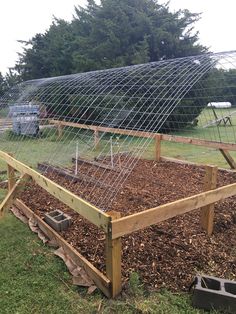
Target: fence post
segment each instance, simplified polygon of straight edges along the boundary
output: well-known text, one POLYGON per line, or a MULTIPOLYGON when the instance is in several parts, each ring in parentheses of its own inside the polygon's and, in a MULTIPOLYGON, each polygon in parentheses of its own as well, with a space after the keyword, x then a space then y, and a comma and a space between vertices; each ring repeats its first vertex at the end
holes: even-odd
POLYGON ((155 161, 160 162, 161 154, 161 142, 162 138, 161 134, 157 134, 155 137, 155 161))
POLYGON ((95 148, 96 150, 99 146, 99 132, 97 128, 94 130, 94 142, 95 148))
POLYGON ((61 139, 63 132, 63 126, 60 120, 58 123, 57 132, 58 130, 58 139, 61 139))
MULTIPOLYGON (((201 209, 201 224, 202 228, 206 231, 208 235, 211 235, 213 231, 214 217, 214 204, 209 204, 201 209)), ((205 191, 207 191, 215 189, 217 184, 217 176, 218 168, 215 166, 206 165, 205 168, 204 188, 205 191)))
MULTIPOLYGON (((106 235, 105 252, 106 250, 106 273, 107 277, 111 280, 111 297, 113 298, 117 296, 121 291, 122 286, 121 283, 121 238, 113 239, 112 238, 112 226, 110 226, 109 231, 106 235)), ((119 212, 112 211, 107 213, 111 216, 111 220, 114 220, 120 218, 121 216, 119 212)))

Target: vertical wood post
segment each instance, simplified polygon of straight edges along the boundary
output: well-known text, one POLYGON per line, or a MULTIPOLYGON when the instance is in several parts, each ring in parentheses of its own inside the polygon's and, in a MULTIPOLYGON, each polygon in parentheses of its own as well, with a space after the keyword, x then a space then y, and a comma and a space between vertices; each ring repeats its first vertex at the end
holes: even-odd
POLYGON ((58 138, 59 140, 62 136, 63 132, 63 126, 59 120, 57 129, 58 133, 58 138))
MULTIPOLYGON (((112 225, 109 229, 109 233, 106 234, 106 241, 105 245, 106 253, 106 273, 107 277, 111 280, 111 297, 113 298, 117 296, 121 291, 122 286, 121 283, 121 238, 113 239, 112 241, 112 235, 111 237, 112 231, 112 225)), ((111 216, 111 220, 113 220, 117 219, 121 216, 119 212, 112 211, 107 213, 111 216)))
POLYGON ((161 134, 157 134, 155 137, 155 161, 160 162, 161 154, 161 142, 162 138, 161 134))
MULTIPOLYGON (((8 185, 8 191, 9 193, 11 189, 12 189, 16 182, 15 173, 15 169, 8 164, 7 165, 7 169, 8 185)), ((8 153, 8 155, 13 156, 12 154, 8 153)))
POLYGON ((96 150, 99 146, 99 130, 98 132, 97 127, 94 131, 94 144, 96 150))
MULTIPOLYGON (((208 235, 211 235, 213 231, 214 217, 214 204, 210 204, 206 206, 204 206, 201 210, 201 224, 202 228, 206 231, 208 235)), ((216 188, 217 182, 217 176, 218 168, 215 166, 206 165, 205 168, 204 188, 205 192, 216 188)))

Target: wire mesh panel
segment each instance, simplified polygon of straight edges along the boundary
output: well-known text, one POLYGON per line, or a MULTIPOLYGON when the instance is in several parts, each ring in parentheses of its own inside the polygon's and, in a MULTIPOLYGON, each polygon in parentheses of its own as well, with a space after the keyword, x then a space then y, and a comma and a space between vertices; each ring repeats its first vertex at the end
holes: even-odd
POLYGON ((132 66, 29 81, 19 84, 6 93, 0 100, 0 149, 13 153, 15 157, 34 167, 41 163, 41 171, 46 172, 50 170, 51 176, 62 171, 67 174, 68 185, 77 183, 79 192, 83 197, 102 209, 106 210, 114 200, 122 185, 148 147, 153 144, 153 138, 134 137, 136 131, 157 132, 235 144, 236 103, 236 51, 215 54, 207 54, 132 66), (19 125, 17 133, 12 125, 12 108, 23 105, 39 107, 37 119, 39 123, 39 130, 33 134, 26 132, 33 124, 24 125, 24 133, 19 125), (117 128, 128 131, 124 136, 106 132, 94 132, 94 127, 102 127, 117 128), (60 121, 86 125, 84 129, 57 123, 60 121), (57 124, 51 122, 56 120, 57 124))

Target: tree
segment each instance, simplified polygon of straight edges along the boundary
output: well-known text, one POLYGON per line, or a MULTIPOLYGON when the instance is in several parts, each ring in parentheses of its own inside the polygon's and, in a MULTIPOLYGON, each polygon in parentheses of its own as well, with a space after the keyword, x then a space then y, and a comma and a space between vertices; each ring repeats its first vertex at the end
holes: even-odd
POLYGON ((4 78, 1 72, 0 73, 0 97, 3 96, 4 92, 5 94, 6 87, 6 83, 4 78))
POLYGON ((206 48, 198 44, 198 33, 193 33, 193 25, 201 17, 197 14, 191 13, 187 10, 181 10, 175 13, 170 12, 168 5, 161 5, 155 0, 102 0, 100 5, 96 4, 94 0, 89 0, 86 8, 75 7, 75 15, 71 23, 55 19, 46 34, 37 34, 28 42, 24 42, 24 51, 20 56, 15 68, 23 80, 61 75, 79 72, 137 64, 190 55, 198 54, 206 51, 206 48))
POLYGON ((44 34, 36 34, 29 42, 21 41, 24 46, 24 50, 23 53, 19 54, 19 60, 16 65, 15 68, 23 80, 29 80, 29 79, 55 76, 69 74, 73 72, 72 61, 71 42, 73 38, 73 35, 70 24, 60 19, 55 19, 47 32, 44 34))
POLYGON ((186 10, 181 10, 175 13, 171 13, 167 5, 159 5, 155 0, 102 0, 100 6, 96 5, 94 1, 89 1, 89 5, 85 9, 80 7, 76 9, 76 17, 72 22, 72 26, 76 35, 74 59, 75 68, 79 71, 108 68, 136 64, 165 59, 198 54, 206 51, 206 48, 198 44, 198 33, 193 33, 193 24, 200 18, 199 14, 193 14, 186 10))

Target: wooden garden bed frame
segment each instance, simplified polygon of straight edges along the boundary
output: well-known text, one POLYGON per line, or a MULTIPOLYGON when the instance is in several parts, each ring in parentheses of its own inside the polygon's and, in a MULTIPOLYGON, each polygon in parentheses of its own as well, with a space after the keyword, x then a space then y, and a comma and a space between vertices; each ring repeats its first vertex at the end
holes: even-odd
MULTIPOLYGON (((236 183, 216 188, 217 173, 218 167, 207 165, 205 173, 204 192, 182 199, 149 209, 127 216, 121 218, 120 213, 112 211, 106 213, 44 176, 40 173, 19 161, 6 152, 0 151, 0 159, 4 160, 7 164, 8 180, 8 193, 0 206, 0 212, 2 216, 4 211, 14 204, 29 218, 33 217, 37 221, 38 225, 46 235, 64 249, 67 255, 72 259, 74 263, 84 268, 95 283, 107 297, 113 298, 120 294, 122 288, 121 275, 121 237, 131 233, 193 210, 201 208, 201 219, 200 223, 204 230, 210 235, 213 229, 214 213, 214 203, 229 197, 236 195, 236 183), (17 197, 18 192, 26 180, 32 180, 42 188, 63 203, 68 206, 93 224, 104 231, 106 235, 105 245, 106 259, 106 276, 97 269, 77 251, 70 245, 54 230, 20 200, 17 197), (17 171, 21 174, 20 178, 16 181, 15 172, 17 171)), ((155 138, 155 148, 154 157, 157 162, 163 160, 169 160, 165 157, 161 157, 161 141, 165 140, 217 148, 223 150, 230 162, 231 168, 235 168, 233 158, 229 155, 228 150, 236 150, 236 144, 221 143, 175 136, 144 132, 108 128, 83 125, 74 123, 52 120, 51 123, 56 124, 58 131, 58 135, 61 136, 64 126, 76 127, 86 129, 90 129, 94 131, 95 144, 99 146, 99 132, 106 132, 133 136, 155 138)), ((172 162, 183 162, 171 158, 172 162)))

